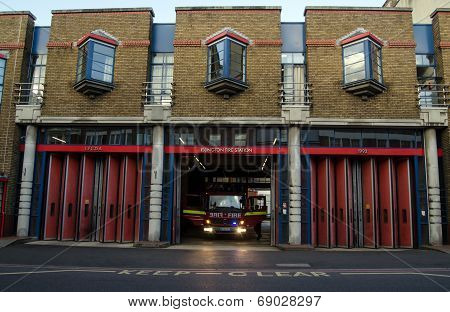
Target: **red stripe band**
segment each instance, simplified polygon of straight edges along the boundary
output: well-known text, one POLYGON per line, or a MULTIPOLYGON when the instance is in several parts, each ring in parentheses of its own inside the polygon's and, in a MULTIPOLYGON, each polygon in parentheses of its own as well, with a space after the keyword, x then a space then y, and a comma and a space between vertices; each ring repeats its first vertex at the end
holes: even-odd
MULTIPOLYGON (((288 146, 277 147, 271 146, 246 146, 242 147, 230 146, 166 146, 164 149, 165 153, 182 154, 214 154, 247 155, 288 155, 288 146)), ((341 156, 345 155, 354 156, 424 156, 424 149, 420 148, 360 148, 320 147, 301 147, 301 154, 308 155, 318 155, 341 156)), ((63 152, 86 153, 152 153, 152 146, 142 146, 134 145, 130 146, 114 145, 88 146, 90 145, 64 145, 38 144, 36 152, 63 152)), ((439 157, 443 157, 443 150, 439 147, 438 152, 439 157)), ((24 152, 24 144, 20 144, 20 151, 24 152)))

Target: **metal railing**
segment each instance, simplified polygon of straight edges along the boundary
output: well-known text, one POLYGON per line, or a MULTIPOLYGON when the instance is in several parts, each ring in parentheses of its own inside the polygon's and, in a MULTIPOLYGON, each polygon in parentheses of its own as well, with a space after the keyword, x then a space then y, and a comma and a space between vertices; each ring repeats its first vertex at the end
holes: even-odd
POLYGON ((279 105, 306 105, 308 106, 312 104, 312 89, 310 84, 306 83, 281 82, 279 85, 280 86, 279 91, 279 105))
POLYGON ((421 107, 446 107, 450 102, 450 90, 448 85, 438 84, 417 84, 418 105, 421 107))
POLYGON ((173 105, 173 101, 174 97, 173 93, 174 87, 174 83, 170 83, 166 82, 167 83, 155 82, 144 82, 143 84, 142 105, 173 105))
POLYGON ((44 102, 44 84, 24 83, 16 83, 14 87, 14 99, 15 105, 42 105, 44 102))

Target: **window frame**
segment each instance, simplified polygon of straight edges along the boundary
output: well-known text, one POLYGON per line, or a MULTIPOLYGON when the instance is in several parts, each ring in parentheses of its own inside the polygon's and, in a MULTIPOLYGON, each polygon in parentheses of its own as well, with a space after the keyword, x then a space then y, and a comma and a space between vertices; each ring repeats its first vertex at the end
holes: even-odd
POLYGON ((84 80, 91 81, 112 86, 114 86, 115 78, 114 80, 116 57, 116 46, 97 40, 90 38, 78 47, 77 63, 76 72, 76 83, 78 84, 84 80), (103 70, 103 72, 93 69, 93 62, 101 63, 94 60, 94 53, 100 54, 108 57, 112 57, 105 54, 101 53, 95 51, 95 45, 104 46, 113 50, 112 65, 104 63, 103 65, 111 66, 112 70, 110 74, 103 70), (111 75, 111 82, 107 81, 98 79, 92 77, 92 71, 98 72, 104 75, 111 75), (85 67, 81 69, 84 73, 83 72, 79 73, 80 66, 80 62, 85 62, 85 67), (79 57, 83 50, 86 50, 84 57, 79 57))
POLYGON ((343 84, 346 85, 358 84, 358 83, 366 81, 373 81, 382 85, 384 85, 383 63, 382 46, 369 38, 366 38, 359 40, 342 45, 342 70, 343 84), (345 59, 351 56, 361 53, 361 52, 354 53, 346 56, 344 51, 349 48, 359 44, 363 44, 363 52, 364 58, 362 61, 356 62, 350 64, 346 64, 345 59), (348 74, 347 73, 346 67, 353 65, 360 62, 364 62, 364 78, 353 81, 348 82, 346 78, 350 75, 362 72, 363 71, 359 71, 348 74), (372 50, 372 47, 376 47, 379 52, 379 57, 376 58, 379 60, 379 70, 378 75, 380 79, 377 79, 374 75, 375 72, 373 66, 374 62, 372 50))
POLYGON ((2 55, 0 55, 0 64, 3 63, 0 67, 0 68, 3 67, 3 76, 0 76, 1 77, 0 82, 0 109, 1 111, 3 99, 4 83, 6 73, 7 65, 7 58, 2 55))
POLYGON ((161 105, 165 103, 165 100, 171 98, 171 92, 167 92, 167 90, 172 90, 173 77, 174 65, 174 52, 152 52, 151 55, 150 69, 150 73, 149 82, 151 82, 151 87, 148 95, 152 97, 151 104, 157 104, 161 105), (155 76, 160 78, 161 82, 155 82, 154 79, 155 78, 154 73, 156 66, 162 66, 162 74, 159 76, 155 76), (162 55, 162 62, 155 62, 155 60, 157 55, 162 55), (158 90, 153 87, 153 84, 160 84, 160 89, 158 90), (171 69, 172 74, 171 76, 167 74, 169 69, 171 69), (172 58, 172 62, 167 61, 168 57, 172 58))
POLYGON ((229 37, 225 36, 225 37, 217 41, 210 43, 207 47, 207 68, 206 73, 207 83, 211 83, 217 81, 221 79, 227 79, 241 83, 247 83, 247 45, 229 37), (225 44, 224 45, 223 54, 223 71, 222 75, 215 78, 211 80, 211 73, 212 75, 211 66, 212 65, 211 58, 211 51, 212 47, 217 45, 221 43, 225 44), (231 47, 232 43, 242 47, 242 79, 237 79, 232 77, 231 72, 232 55, 232 51, 231 47))

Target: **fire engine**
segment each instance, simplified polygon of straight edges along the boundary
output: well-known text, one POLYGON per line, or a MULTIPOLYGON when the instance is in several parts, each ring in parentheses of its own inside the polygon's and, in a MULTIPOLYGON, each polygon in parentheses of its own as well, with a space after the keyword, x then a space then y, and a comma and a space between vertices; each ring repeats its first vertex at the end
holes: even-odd
POLYGON ((256 228, 260 226, 262 222, 266 217, 267 213, 266 196, 249 193, 245 194, 233 192, 212 192, 200 196, 196 195, 188 195, 187 209, 183 209, 183 218, 191 223, 195 226, 202 227, 204 232, 210 234, 230 234, 245 235, 248 228, 256 228))

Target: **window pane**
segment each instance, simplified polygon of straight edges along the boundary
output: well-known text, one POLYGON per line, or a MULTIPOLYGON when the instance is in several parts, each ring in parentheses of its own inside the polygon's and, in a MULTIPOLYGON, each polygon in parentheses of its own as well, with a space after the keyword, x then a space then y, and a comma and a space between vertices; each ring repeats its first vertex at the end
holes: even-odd
POLYGON ((224 58, 224 50, 225 42, 223 41, 209 47, 209 80, 213 80, 219 78, 223 76, 224 58))
POLYGON ((247 144, 247 134, 245 133, 237 133, 236 135, 235 133, 235 137, 234 144, 236 146, 246 146, 247 144))
POLYGON ((94 52, 100 53, 103 54, 107 56, 114 57, 114 55, 115 49, 111 47, 106 46, 102 44, 96 43, 94 43, 94 52))
POLYGON ((345 47, 344 50, 344 57, 346 57, 350 56, 354 54, 360 53, 364 53, 364 42, 362 42, 360 43, 345 47))
POLYGON ((97 53, 93 53, 93 59, 96 63, 97 62, 109 65, 113 65, 113 59, 112 57, 97 53))
POLYGON ((377 46, 372 43, 370 44, 371 48, 372 67, 373 71, 373 79, 381 83, 382 82, 381 57, 381 49, 377 46))
POLYGON ((219 134, 210 134, 209 137, 209 144, 212 146, 217 146, 221 145, 221 135, 219 134))
POLYGON ((91 78, 93 79, 102 81, 110 83, 112 82, 112 75, 103 72, 93 71, 91 73, 91 78))

